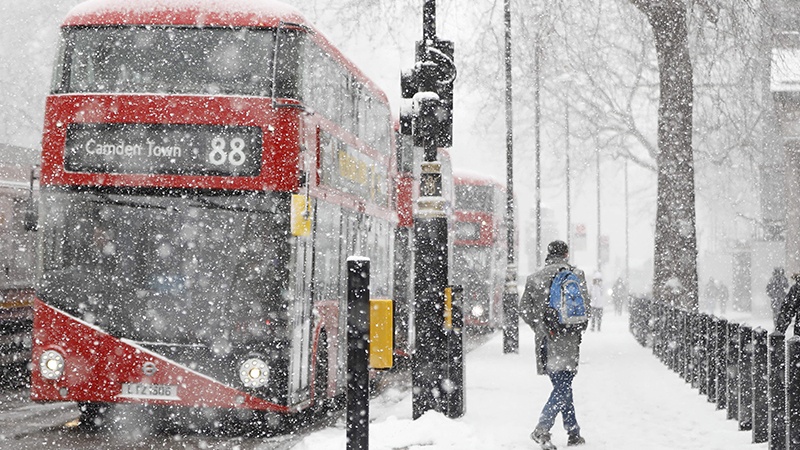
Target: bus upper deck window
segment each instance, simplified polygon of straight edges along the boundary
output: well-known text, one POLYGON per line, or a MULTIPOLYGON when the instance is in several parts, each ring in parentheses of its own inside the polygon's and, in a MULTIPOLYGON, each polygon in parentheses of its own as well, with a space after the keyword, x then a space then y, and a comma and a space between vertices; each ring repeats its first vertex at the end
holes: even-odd
MULTIPOLYGON (((275 45, 275 30, 267 29, 132 26, 128 27, 83 27, 67 28, 64 33, 63 68, 66 75, 62 92, 93 92, 216 95, 240 95, 266 97, 272 95, 273 64, 275 45)), ((279 62, 280 84, 278 91, 296 91, 290 87, 295 85, 297 61, 279 62)), ((296 58, 297 52, 282 44, 281 52, 289 58, 296 58)))

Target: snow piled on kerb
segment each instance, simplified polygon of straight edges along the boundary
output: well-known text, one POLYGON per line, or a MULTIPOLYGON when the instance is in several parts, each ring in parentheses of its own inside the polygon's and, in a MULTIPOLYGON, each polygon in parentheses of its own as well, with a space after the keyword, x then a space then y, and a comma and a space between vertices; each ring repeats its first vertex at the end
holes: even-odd
POLYGON ((200 15, 219 14, 231 15, 250 14, 269 16, 296 16, 301 19, 303 15, 297 9, 284 3, 272 0, 90 0, 76 6, 69 12, 68 17, 103 14, 120 11, 137 12, 155 12, 179 10, 196 12, 200 15))
MULTIPOLYGON (((428 411, 417 420, 413 420, 392 415, 379 422, 370 424, 369 433, 370 448, 374 450, 415 449, 456 450, 487 449, 495 448, 490 438, 483 436, 466 423, 451 420, 440 413, 432 411, 428 411)), ((306 438, 291 450, 340 450, 346 448, 347 443, 346 434, 342 432, 341 428, 330 428, 321 432, 315 433, 306 438)))

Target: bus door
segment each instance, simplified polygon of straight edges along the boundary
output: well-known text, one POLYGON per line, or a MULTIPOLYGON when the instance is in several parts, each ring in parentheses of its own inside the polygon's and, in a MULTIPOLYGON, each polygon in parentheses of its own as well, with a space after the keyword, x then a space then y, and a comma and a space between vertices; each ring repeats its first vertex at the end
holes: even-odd
POLYGON ((314 249, 314 240, 316 221, 312 219, 312 231, 306 235, 294 236, 295 243, 293 250, 291 269, 291 274, 293 278, 292 286, 294 294, 291 309, 292 342, 290 359, 289 388, 291 395, 290 404, 297 404, 309 398, 309 391, 312 338, 312 304, 314 249))
POLYGON ((363 221, 363 214, 356 212, 352 212, 347 218, 347 234, 345 242, 346 242, 346 255, 348 258, 352 256, 366 256, 361 253, 363 251, 361 225, 363 221))
MULTIPOLYGON (((363 256, 361 252, 361 237, 360 226, 363 214, 348 209, 342 208, 341 213, 341 232, 340 236, 341 242, 341 262, 340 275, 342 282, 340 292, 341 293, 339 307, 339 330, 344 331, 339 334, 338 346, 343 350, 338 352, 338 357, 339 367, 346 368, 347 362, 347 353, 345 349, 347 348, 347 321, 348 303, 347 280, 348 275, 346 260, 352 256, 363 256)), ((346 375, 345 371, 340 371, 339 376, 342 387, 346 385, 346 375)))

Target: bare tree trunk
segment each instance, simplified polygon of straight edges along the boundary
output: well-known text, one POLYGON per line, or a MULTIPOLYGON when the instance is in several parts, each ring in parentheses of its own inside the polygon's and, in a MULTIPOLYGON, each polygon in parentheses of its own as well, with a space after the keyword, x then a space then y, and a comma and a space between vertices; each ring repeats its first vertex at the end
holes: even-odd
POLYGON ((692 67, 689 52, 686 18, 687 8, 683 0, 631 0, 647 17, 654 34, 660 74, 660 98, 658 120, 658 191, 654 265, 654 295, 656 299, 687 308, 696 310, 698 303, 697 251, 695 207, 694 172, 692 141, 693 88, 692 67))

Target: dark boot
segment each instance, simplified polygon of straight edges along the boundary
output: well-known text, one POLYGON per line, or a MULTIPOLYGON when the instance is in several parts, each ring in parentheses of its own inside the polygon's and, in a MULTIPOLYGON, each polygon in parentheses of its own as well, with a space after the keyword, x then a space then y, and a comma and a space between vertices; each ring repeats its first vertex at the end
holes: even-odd
POLYGON ((531 434, 531 439, 539 444, 543 450, 556 450, 556 446, 551 442, 551 437, 550 432, 542 428, 537 427, 531 434))
POLYGON ((567 446, 575 446, 585 444, 585 439, 579 434, 570 434, 568 437, 567 446))

